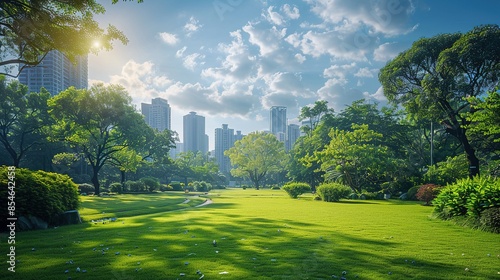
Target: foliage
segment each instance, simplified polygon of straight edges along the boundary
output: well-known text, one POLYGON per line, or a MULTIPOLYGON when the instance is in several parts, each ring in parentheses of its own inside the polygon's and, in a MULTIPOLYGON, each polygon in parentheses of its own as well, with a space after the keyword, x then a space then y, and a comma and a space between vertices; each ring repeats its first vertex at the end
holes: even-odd
POLYGON ((126 181, 125 183, 125 187, 128 191, 133 192, 144 192, 146 189, 144 182, 140 181, 126 181))
POLYGON ((467 128, 471 121, 466 118, 468 112, 473 110, 467 97, 476 97, 497 85, 500 74, 500 53, 498 49, 500 42, 500 28, 496 25, 483 25, 475 28, 465 34, 443 34, 430 38, 423 38, 413 43, 411 48, 401 53, 380 70, 379 79, 383 87, 384 94, 390 102, 403 105, 411 117, 422 120, 433 120, 444 125, 446 132, 455 137, 461 144, 467 156, 470 168, 468 169, 470 178, 479 174, 479 160, 467 134, 467 128))
POLYGON ((329 109, 327 105, 328 101, 322 100, 314 102, 314 106, 306 106, 302 107, 300 113, 299 118, 298 116, 299 121, 304 121, 308 124, 301 127, 302 131, 309 136, 311 136, 311 134, 315 129, 321 120, 324 115, 333 113, 333 109, 329 109))
POLYGON ((51 130, 51 140, 56 141, 64 141, 73 148, 81 151, 92 168, 92 176, 91 180, 96 189, 96 195, 100 192, 99 172, 104 165, 113 160, 113 157, 124 152, 124 150, 134 149, 144 146, 154 135, 153 131, 145 122, 142 116, 132 106, 130 97, 123 87, 116 85, 109 85, 97 84, 88 89, 78 90, 72 87, 49 99, 49 110, 56 123, 51 130))
POLYGON ((292 198, 297 198, 298 196, 311 191, 311 187, 310 185, 306 183, 296 182, 291 182, 286 184, 281 188, 292 198))
POLYGON ((83 184, 78 184, 78 190, 80 194, 84 193, 88 194, 90 193, 94 193, 95 191, 95 189, 93 185, 86 183, 81 183, 83 184))
POLYGON ((230 158, 231 164, 235 167, 231 170, 231 174, 236 177, 248 177, 253 183, 256 189, 259 189, 260 183, 268 174, 279 172, 284 169, 284 165, 287 161, 287 153, 286 155, 284 144, 278 140, 274 135, 263 132, 254 132, 247 135, 240 140, 236 141, 233 147, 223 153, 230 158))
POLYGON ((500 207, 500 181, 484 177, 475 177, 471 179, 470 178, 459 180, 454 184, 444 187, 439 194, 433 201, 433 205, 435 205, 435 211, 439 217, 447 219, 458 216, 466 216, 479 217, 484 210, 493 207, 500 207))
POLYGON ((144 185, 146 189, 150 192, 152 192, 160 187, 160 183, 158 180, 158 179, 151 177, 143 177, 145 178, 141 178, 140 180, 144 185))
POLYGON ((351 188, 345 185, 338 183, 324 183, 319 186, 316 190, 316 192, 320 198, 324 201, 329 202, 336 202, 343 198, 346 198, 351 194, 352 190, 351 188))
MULTIPOLYGON (((128 41, 124 34, 111 24, 104 31, 93 18, 93 14, 102 14, 106 11, 103 6, 92 0, 63 1, 57 0, 40 0, 36 1, 20 0, 2 0, 0 4, 0 27, 1 31, 0 42, 3 51, 0 60, 0 66, 12 66, 20 64, 30 67, 37 65, 48 52, 54 50, 59 50, 71 59, 88 54, 90 52, 97 53, 99 49, 112 50, 112 41, 119 40, 125 45, 128 41), (99 42, 99 46, 95 46, 95 42, 99 42)), ((12 71, 8 67, 3 74, 8 74, 12 71)), ((113 0, 114 4, 118 0, 113 0)), ((18 72, 22 71, 23 67, 18 72)))
POLYGON ((111 184, 110 183, 109 189, 111 192, 116 193, 123 193, 124 191, 124 189, 122 183, 115 182, 111 184))
POLYGON ((212 185, 211 184, 204 181, 194 181, 192 185, 195 191, 200 192, 207 192, 211 190, 212 189, 212 185))
POLYGON ((183 189, 183 187, 181 183, 179 182, 171 182, 169 186, 171 187, 173 191, 182 191, 183 189))
POLYGON ((50 93, 43 89, 40 93, 29 93, 27 87, 12 79, 8 84, 5 76, 0 76, 0 148, 5 149, 11 160, 10 165, 18 167, 26 154, 37 146, 45 142, 46 127, 51 123, 48 113, 47 101, 50 97, 50 93))
POLYGON ((492 207, 487 209, 486 209, 482 212, 480 217, 479 220, 481 226, 485 227, 491 231, 496 233, 500 233, 500 207, 492 207))
POLYGON ((465 154, 463 154, 453 157, 447 157, 445 161, 439 162, 435 165, 429 167, 428 171, 423 175, 423 180, 427 182, 431 182, 439 185, 443 185, 450 184, 454 182, 459 179, 467 178, 468 174, 468 165, 467 160, 465 154))
POLYGON ((420 187, 421 186, 414 186, 410 188, 407 193, 407 198, 405 199, 412 200, 417 200, 416 194, 417 194, 420 187))
POLYGON ((439 192, 441 188, 441 186, 433 184, 427 184, 419 186, 416 196, 417 199, 425 202, 425 205, 430 205, 431 201, 436 197, 439 192))
POLYGON ((319 152, 315 153, 321 164, 321 168, 325 173, 325 182, 335 181, 339 179, 355 191, 360 192, 364 189, 378 189, 381 183, 387 180, 388 173, 396 169, 395 162, 391 160, 391 153, 388 148, 383 143, 383 138, 382 134, 369 130, 367 125, 353 125, 353 131, 344 131, 336 129, 331 129, 330 134, 331 140, 324 150, 319 152))
MULTIPOLYGON (((79 205, 78 186, 66 175, 41 171, 31 171, 27 169, 17 168, 12 175, 16 178, 14 187, 15 195, 15 217, 33 215, 51 224, 57 223, 57 215, 69 210, 78 209, 79 205)), ((4 166, 0 168, 0 184, 2 187, 0 190, 0 203, 5 206, 0 212, 1 219, 5 222, 8 215, 7 211, 8 199, 8 168, 4 166)))

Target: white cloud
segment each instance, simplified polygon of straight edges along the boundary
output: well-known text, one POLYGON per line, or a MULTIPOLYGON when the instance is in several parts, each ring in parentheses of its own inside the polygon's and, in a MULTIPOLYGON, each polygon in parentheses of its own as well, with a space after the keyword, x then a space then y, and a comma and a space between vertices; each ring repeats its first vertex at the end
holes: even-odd
POLYGON ((184 47, 176 51, 176 57, 182 57, 184 56, 184 52, 185 52, 187 48, 185 45, 184 47))
POLYGON ((284 21, 282 16, 278 13, 273 11, 274 7, 275 6, 269 6, 268 8, 262 15, 266 20, 275 25, 277 25, 279 26, 284 24, 284 21))
POLYGON ((256 28, 256 24, 249 23, 241 29, 250 35, 249 42, 252 44, 258 46, 260 51, 260 55, 265 56, 270 54, 279 49, 280 41, 285 37, 286 33, 286 28, 279 29, 274 26, 269 29, 264 29, 256 28))
POLYGON ((161 32, 160 34, 159 32, 160 39, 165 43, 169 45, 174 45, 178 43, 179 41, 179 40, 175 34, 165 32, 161 32))
POLYGON ((157 75, 154 70, 154 65, 152 62, 148 61, 141 63, 136 62, 133 60, 129 60, 122 68, 120 75, 114 75, 110 77, 110 83, 122 85, 128 92, 132 98, 134 104, 139 104, 142 102, 148 102, 153 98, 160 96, 162 91, 173 83, 168 77, 161 75, 157 75))
POLYGON ((195 17, 190 17, 189 21, 184 25, 184 29, 187 33, 188 38, 191 34, 199 30, 203 25, 199 24, 199 21, 194 18, 195 17))
POLYGON ((397 43, 384 43, 376 48, 373 53, 373 57, 375 61, 383 62, 387 62, 395 57, 402 51, 402 47, 397 43))
POLYGON ((380 33, 386 36, 393 36, 407 33, 412 31, 415 27, 408 27, 409 17, 414 13, 414 8, 412 0, 392 0, 376 1, 354 0, 306 0, 312 7, 312 11, 328 23, 334 24, 341 28, 350 29, 359 29, 366 25, 370 32, 380 33))
POLYGON ((367 92, 364 92, 363 95, 366 100, 375 100, 380 102, 384 102, 388 100, 387 99, 384 95, 382 86, 380 86, 375 93, 371 94, 367 92))
POLYGON ((373 78, 375 73, 379 70, 377 69, 370 69, 367 67, 363 67, 365 68, 360 68, 357 73, 354 74, 354 76, 362 78, 373 78))
POLYGON ((190 54, 185 57, 183 63, 184 67, 192 71, 199 65, 203 65, 205 63, 202 61, 203 62, 199 62, 199 60, 203 60, 206 56, 198 53, 192 53, 194 54, 190 54))
POLYGON ((282 6, 282 10, 288 18, 293 19, 297 19, 300 17, 300 13, 299 9, 295 6, 292 7, 291 5, 287 4, 286 4, 282 6))
POLYGON ((306 57, 301 54, 297 53, 294 57, 295 57, 297 61, 301 64, 305 61, 306 61, 306 57))

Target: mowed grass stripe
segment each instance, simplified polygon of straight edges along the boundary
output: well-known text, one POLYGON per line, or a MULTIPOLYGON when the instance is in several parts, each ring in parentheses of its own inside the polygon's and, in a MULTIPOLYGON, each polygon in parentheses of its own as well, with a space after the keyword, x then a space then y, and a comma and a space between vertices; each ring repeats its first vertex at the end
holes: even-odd
MULTIPOLYGON (((147 215, 119 216, 117 222, 102 224, 87 223, 42 231, 18 233, 17 253, 21 261, 15 276, 24 279, 94 279, 199 279, 198 269, 205 275, 204 279, 332 279, 332 275, 341 276, 342 270, 347 272, 346 279, 497 279, 500 275, 500 248, 498 235, 458 227, 449 223, 429 218, 433 208, 411 202, 389 201, 344 201, 340 203, 327 203, 313 200, 310 194, 298 200, 290 199, 284 192, 277 190, 213 190, 209 195, 214 203, 200 208, 191 207, 181 211, 163 211, 161 200, 172 206, 185 198, 181 195, 168 193, 134 198, 118 195, 107 209, 125 209, 118 200, 137 200, 126 204, 140 203, 138 208, 147 209, 147 215), (85 274, 74 271, 78 267, 88 270, 85 274), (212 245, 213 239, 217 240, 217 248, 212 245), (65 264, 72 259, 74 264, 65 264)), ((83 206, 94 205, 96 213, 102 210, 102 201, 89 199, 83 206)))

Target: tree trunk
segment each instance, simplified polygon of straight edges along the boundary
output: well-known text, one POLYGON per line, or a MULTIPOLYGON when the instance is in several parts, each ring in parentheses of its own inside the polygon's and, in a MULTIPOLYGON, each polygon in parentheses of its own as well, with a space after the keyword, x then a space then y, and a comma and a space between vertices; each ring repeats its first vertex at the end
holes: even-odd
POLYGON ((93 184, 95 188, 95 195, 99 195, 100 193, 100 186, 98 178, 98 173, 99 169, 95 166, 93 166, 93 175, 91 181, 93 184))
POLYGON ((466 130, 462 128, 454 129, 453 127, 449 126, 446 128, 446 132, 449 133, 457 138, 463 146, 464 148, 469 165, 469 178, 472 178, 480 175, 479 162, 479 160, 475 154, 475 150, 474 149, 470 143, 466 135, 466 130))

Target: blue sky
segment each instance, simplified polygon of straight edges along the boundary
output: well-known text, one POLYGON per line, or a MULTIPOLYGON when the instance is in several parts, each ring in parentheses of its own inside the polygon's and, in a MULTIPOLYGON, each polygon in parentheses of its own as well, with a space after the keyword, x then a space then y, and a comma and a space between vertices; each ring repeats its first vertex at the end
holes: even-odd
POLYGON ((142 3, 121 1, 113 6, 109 0, 101 0, 107 12, 96 17, 103 27, 112 24, 125 33, 129 40, 127 46, 115 42, 113 50, 89 56, 89 78, 92 82, 99 81, 120 84, 126 88, 139 108, 141 102, 148 102, 157 96, 167 99, 172 108, 172 128, 182 136, 182 116, 193 110, 206 118, 206 131, 213 149, 214 129, 226 124, 247 134, 253 131, 269 129, 269 107, 274 106, 287 106, 288 123, 296 123, 301 107, 312 104, 317 100, 327 100, 330 107, 337 112, 361 97, 384 105, 385 99, 377 78, 379 69, 400 52, 410 47, 415 40, 443 33, 466 32, 480 24, 500 24, 500 1, 492 0, 475 1, 459 0, 432 1, 428 0, 312 0, 282 1, 248 0, 173 1, 146 0, 142 3))

